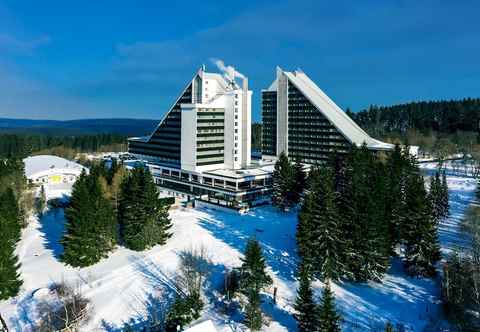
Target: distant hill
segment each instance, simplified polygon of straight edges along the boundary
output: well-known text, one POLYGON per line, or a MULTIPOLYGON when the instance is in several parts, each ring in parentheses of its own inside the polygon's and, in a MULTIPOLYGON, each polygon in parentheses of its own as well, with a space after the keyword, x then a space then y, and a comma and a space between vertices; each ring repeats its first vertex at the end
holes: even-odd
POLYGON ((109 133, 127 136, 136 136, 149 135, 158 124, 159 120, 118 118, 114 119, 86 119, 62 121, 50 120, 15 119, 9 118, 0 118, 0 133, 37 134, 62 135, 79 135, 109 133))

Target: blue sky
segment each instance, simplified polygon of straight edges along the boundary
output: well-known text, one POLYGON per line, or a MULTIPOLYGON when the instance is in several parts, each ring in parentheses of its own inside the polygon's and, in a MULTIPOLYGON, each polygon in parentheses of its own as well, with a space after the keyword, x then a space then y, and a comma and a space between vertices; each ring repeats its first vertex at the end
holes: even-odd
POLYGON ((203 62, 211 70, 215 69, 209 58, 220 58, 249 77, 254 94, 254 119, 260 120, 260 89, 267 87, 274 78, 276 65, 289 70, 301 68, 342 107, 357 111, 371 104, 392 104, 417 100, 445 99, 480 96, 480 0, 391 1, 383 0, 320 1, 278 0, 232 2, 218 1, 150 1, 142 0, 50 1, 0 0, 0 117, 55 119, 126 117, 159 119, 167 111, 181 89, 203 62))

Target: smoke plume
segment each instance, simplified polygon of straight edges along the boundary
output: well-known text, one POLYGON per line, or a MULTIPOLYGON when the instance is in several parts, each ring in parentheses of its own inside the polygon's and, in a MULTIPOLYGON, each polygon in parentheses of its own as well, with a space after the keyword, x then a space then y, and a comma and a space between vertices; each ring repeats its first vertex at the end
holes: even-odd
POLYGON ((243 74, 235 70, 236 69, 232 66, 226 66, 222 60, 214 58, 210 58, 211 62, 215 64, 217 66, 219 70, 223 72, 226 77, 233 81, 236 77, 244 79, 246 78, 243 74))

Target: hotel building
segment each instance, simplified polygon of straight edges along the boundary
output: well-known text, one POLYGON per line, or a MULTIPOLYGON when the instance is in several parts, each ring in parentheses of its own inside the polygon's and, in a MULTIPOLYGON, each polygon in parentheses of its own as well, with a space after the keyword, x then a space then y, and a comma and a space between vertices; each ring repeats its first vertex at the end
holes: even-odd
POLYGON ((254 205, 260 201, 269 190, 271 178, 271 167, 262 167, 251 163, 251 101, 252 93, 248 88, 248 79, 231 68, 223 74, 206 72, 203 66, 187 84, 171 108, 151 135, 147 137, 129 138, 128 143, 128 151, 140 159, 146 161, 158 186, 182 194, 235 207, 243 204, 254 205))
POLYGON ((362 129, 321 90, 306 74, 299 70, 292 72, 284 71, 277 67, 276 78, 269 88, 262 91, 262 116, 263 120, 262 143, 262 155, 264 159, 275 159, 283 152, 293 159, 297 159, 307 164, 313 164, 325 162, 332 153, 345 153, 353 145, 360 146, 365 143, 371 151, 389 151, 393 149, 393 145, 379 141, 371 137, 362 129))

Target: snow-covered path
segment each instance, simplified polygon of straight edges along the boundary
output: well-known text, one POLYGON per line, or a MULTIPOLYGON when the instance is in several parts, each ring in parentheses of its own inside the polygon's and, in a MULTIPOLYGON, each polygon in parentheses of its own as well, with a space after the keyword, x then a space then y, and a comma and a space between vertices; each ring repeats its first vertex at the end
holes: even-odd
MULTIPOLYGON (((273 321, 264 331, 296 331, 295 322, 291 314, 296 289, 295 270, 297 259, 295 247, 296 212, 280 213, 271 207, 260 207, 244 215, 206 209, 196 210, 176 210, 171 213, 174 235, 165 246, 138 253, 120 247, 106 259, 88 268, 76 269, 66 266, 58 260, 62 248, 58 244, 63 228, 63 210, 51 210, 39 221, 33 217, 25 230, 17 249, 22 264, 21 271, 24 282, 21 293, 16 298, 0 302, 0 311, 13 331, 30 331, 35 318, 35 304, 38 299, 33 293, 55 281, 67 281, 78 285, 85 296, 90 299, 94 309, 94 315, 83 331, 117 331, 124 322, 144 316, 155 307, 165 305, 171 298, 174 292, 173 280, 178 262, 178 256, 183 250, 203 246, 207 248, 212 262, 211 284, 216 288, 221 283, 224 270, 240 265, 240 256, 249 237, 254 235, 261 243, 278 291, 277 305, 273 305, 270 294, 265 294, 264 309, 273 321)), ((420 331, 432 320, 438 320, 440 307, 437 280, 413 279, 404 275, 400 260, 394 260, 391 268, 382 283, 341 283, 333 285, 338 305, 344 316, 344 330, 349 331, 363 331, 381 326, 387 321, 402 324, 409 330, 420 331)), ((473 179, 448 176, 451 202, 451 218, 441 225, 440 238, 445 253, 463 242, 458 232, 458 223, 474 194, 476 185, 473 179)), ((220 331, 233 331, 225 321, 226 317, 214 308, 216 294, 209 294, 210 303, 205 311, 204 318, 212 319, 220 331)), ((318 282, 313 285, 320 295, 322 285, 318 282)))

